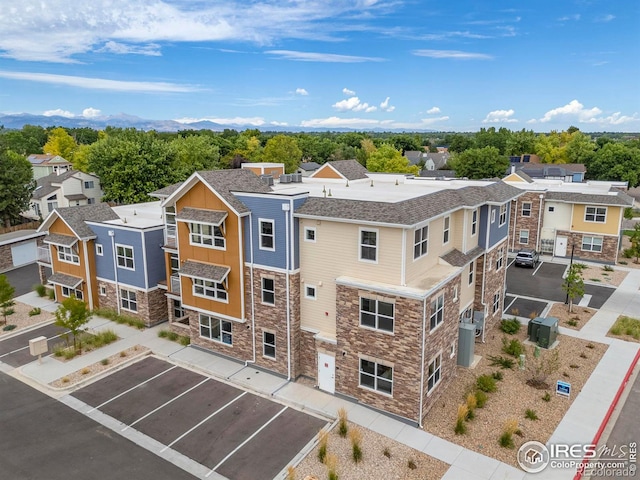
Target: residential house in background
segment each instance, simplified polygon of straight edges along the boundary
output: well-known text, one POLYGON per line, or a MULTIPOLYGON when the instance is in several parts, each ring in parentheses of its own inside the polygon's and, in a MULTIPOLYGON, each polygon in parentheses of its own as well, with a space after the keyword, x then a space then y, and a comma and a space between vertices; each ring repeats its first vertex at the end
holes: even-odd
POLYGON ((509 245, 510 250, 516 251, 522 248, 531 248, 557 257, 581 259, 605 263, 616 263, 620 243, 624 209, 633 205, 633 198, 626 194, 626 182, 589 181, 580 183, 571 181, 567 182, 561 180, 533 179, 519 170, 505 177, 504 182, 520 189, 525 193, 512 205, 512 220, 509 245))
POLYGON ((544 179, 561 180, 566 183, 575 182, 581 183, 585 181, 586 168, 584 164, 542 164, 538 163, 520 164, 515 164, 511 163, 508 174, 517 172, 523 178, 523 174, 532 179, 544 179))
POLYGON ((32 165, 34 179, 38 180, 39 178, 54 174, 59 175, 73 169, 71 162, 58 155, 46 154, 32 154, 27 157, 27 159, 32 165))
POLYGON ((310 161, 304 161, 300 163, 296 172, 306 177, 312 174, 322 166, 316 162, 310 161))
POLYGON ((62 208, 81 205, 89 205, 101 202, 103 194, 100 184, 100 180, 97 176, 74 170, 70 170, 59 174, 54 173, 37 179, 36 188, 32 194, 29 211, 22 212, 22 216, 36 220, 46 217, 56 208, 62 208))
POLYGON ((157 284, 165 280, 164 255, 162 249, 164 237, 164 223, 159 201, 140 204, 112 207, 103 203, 93 205, 56 208, 45 220, 39 230, 47 233, 44 239, 45 247, 40 249, 38 261, 41 267, 41 276, 45 267, 51 267, 52 273, 47 282, 54 286, 58 303, 71 295, 84 300, 90 309, 111 308, 121 313, 139 318, 148 326, 166 321, 168 317, 164 292, 157 284))

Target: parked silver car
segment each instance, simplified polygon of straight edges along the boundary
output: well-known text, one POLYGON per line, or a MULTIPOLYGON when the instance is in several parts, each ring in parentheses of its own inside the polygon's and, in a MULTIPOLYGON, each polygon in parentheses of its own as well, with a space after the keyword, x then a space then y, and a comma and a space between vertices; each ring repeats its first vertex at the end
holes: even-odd
POLYGON ((528 249, 523 249, 518 251, 515 258, 515 266, 526 266, 530 267, 535 268, 539 262, 539 254, 536 250, 528 249))

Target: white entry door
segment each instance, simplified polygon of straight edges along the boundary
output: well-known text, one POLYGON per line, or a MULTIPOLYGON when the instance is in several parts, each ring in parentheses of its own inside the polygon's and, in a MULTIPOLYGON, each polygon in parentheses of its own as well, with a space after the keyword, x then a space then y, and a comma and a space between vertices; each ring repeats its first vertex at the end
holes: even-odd
POLYGON ((556 256, 565 257, 567 253, 567 237, 558 236, 557 238, 556 236, 556 241, 554 255, 556 256))
POLYGON ((318 353, 318 385, 320 389, 331 393, 335 393, 335 357, 324 353, 318 353))

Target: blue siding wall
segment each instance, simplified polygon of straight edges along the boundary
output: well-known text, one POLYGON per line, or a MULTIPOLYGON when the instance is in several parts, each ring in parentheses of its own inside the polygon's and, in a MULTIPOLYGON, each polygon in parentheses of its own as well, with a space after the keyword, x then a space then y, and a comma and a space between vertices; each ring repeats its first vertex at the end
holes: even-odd
MULTIPOLYGON (((284 212, 281 205, 290 203, 290 198, 276 195, 267 195, 258 197, 252 196, 244 196, 239 193, 235 195, 251 210, 253 241, 253 260, 255 264, 284 269, 286 268, 286 243, 287 239, 285 215, 289 215, 293 212, 284 212), (260 249, 259 219, 273 220, 275 235, 274 241, 275 251, 260 249)), ((244 249, 246 262, 251 261, 251 243, 249 238, 250 232, 247 218, 244 225, 245 231, 244 249)), ((294 246, 295 257, 294 264, 289 268, 297 268, 297 246, 294 246)), ((297 237, 294 229, 294 240, 297 245, 297 237)))
POLYGON ((134 271, 118 267, 118 282, 145 289, 144 268, 144 260, 142 248, 142 235, 140 231, 123 230, 111 225, 92 225, 90 226, 97 236, 95 243, 100 243, 103 247, 103 256, 96 255, 96 276, 110 280, 115 281, 114 268, 114 255, 111 238, 108 234, 108 230, 114 230, 115 234, 114 240, 116 244, 120 244, 133 247, 134 253, 134 271))
POLYGON ((501 226, 499 225, 500 213, 500 207, 492 205, 485 205, 480 208, 480 214, 479 237, 478 242, 481 247, 488 249, 495 245, 508 236, 510 220, 510 203, 507 203, 507 220, 505 224, 501 226), (495 211, 495 222, 491 223, 490 220, 492 211, 495 211), (487 227, 489 230, 488 245, 487 242, 487 227))
POLYGON ((164 243, 164 237, 163 228, 154 230, 144 232, 144 237, 146 249, 147 269, 148 282, 149 288, 153 288, 157 286, 158 282, 166 280, 165 260, 164 253, 162 246, 164 243))

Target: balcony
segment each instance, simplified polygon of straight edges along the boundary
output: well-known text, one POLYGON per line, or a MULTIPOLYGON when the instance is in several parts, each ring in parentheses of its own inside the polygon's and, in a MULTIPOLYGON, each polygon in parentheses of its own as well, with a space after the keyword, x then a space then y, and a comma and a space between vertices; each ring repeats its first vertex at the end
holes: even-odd
POLYGON ((171 283, 171 290, 170 288, 171 293, 173 293, 177 295, 181 295, 180 279, 178 275, 173 275, 170 277, 171 283))
POLYGON ((38 247, 37 250, 37 261, 42 264, 51 265, 51 255, 49 247, 38 247))
POLYGON ((165 246, 171 247, 175 248, 177 245, 176 239, 177 233, 175 224, 168 224, 165 228, 165 246))

